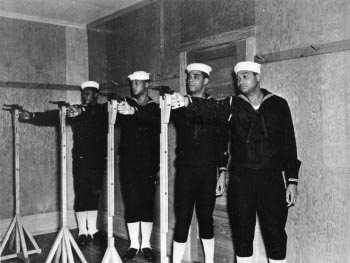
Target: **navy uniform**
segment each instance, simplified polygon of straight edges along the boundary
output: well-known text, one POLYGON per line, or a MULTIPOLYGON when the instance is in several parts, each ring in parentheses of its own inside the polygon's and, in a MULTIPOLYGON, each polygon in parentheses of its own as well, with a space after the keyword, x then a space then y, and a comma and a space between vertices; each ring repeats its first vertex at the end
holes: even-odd
MULTIPOLYGON (((71 125, 73 133, 73 147, 72 151, 73 163, 73 173, 75 200, 74 201, 74 208, 77 217, 80 239, 78 243, 82 245, 86 244, 86 238, 92 238, 97 231, 96 224, 98 207, 102 184, 103 177, 106 171, 106 166, 108 119, 107 104, 96 104, 92 105, 77 105, 73 107, 79 108, 81 114, 73 118, 66 118, 67 124, 71 125)), ((38 126, 55 126, 59 127, 59 110, 54 110, 50 111, 33 113, 32 119, 26 121, 38 126)), ((81 85, 82 91, 86 88, 93 88, 98 90, 99 84, 93 81, 88 81, 81 85)))
MULTIPOLYGON (((174 240, 173 263, 181 262, 185 248, 194 208, 195 206, 199 229, 199 235, 203 244, 205 256, 205 263, 213 262, 214 258, 214 224, 213 215, 215 204, 218 173, 226 172, 226 168, 228 161, 228 130, 226 125, 222 124, 214 124, 205 122, 199 118, 188 115, 186 109, 182 108, 171 112, 171 118, 177 131, 176 166, 175 189, 175 213, 176 221, 174 233, 174 240)), ((210 95, 205 93, 205 88, 209 80, 209 74, 211 71, 211 67, 202 63, 192 63, 187 66, 187 82, 190 95, 205 97, 205 100, 212 101, 216 100, 210 95), (202 82, 200 74, 207 81, 202 82)))
POLYGON ((149 74, 143 71, 138 71, 128 76, 130 80, 132 98, 125 98, 125 101, 118 104, 117 126, 120 126, 121 130, 119 150, 120 158, 120 177, 124 203, 125 213, 125 218, 128 229, 130 241, 130 247, 122 259, 124 261, 133 259, 140 250, 146 260, 154 260, 154 255, 151 248, 150 241, 153 226, 154 204, 154 200, 157 178, 157 174, 159 170, 160 126, 160 110, 159 105, 148 96, 149 74), (139 242, 140 228, 142 238, 141 245, 139 242))
POLYGON ((120 173, 125 209, 125 218, 127 223, 142 222, 153 222, 154 206, 155 183, 157 179, 157 174, 159 170, 159 144, 160 120, 159 105, 150 98, 146 106, 139 105, 137 101, 131 98, 125 98, 128 104, 136 109, 135 115, 124 115, 118 114, 116 125, 121 127, 120 143, 119 147, 120 161, 120 173))
MULTIPOLYGON (((260 106, 255 109, 246 96, 242 94, 236 97, 232 96, 221 101, 213 101, 196 98, 191 98, 187 108, 188 114, 201 118, 205 121, 228 123, 231 134, 231 160, 232 164, 229 195, 230 199, 230 209, 233 226, 233 235, 238 262, 252 262, 254 232, 257 212, 259 220, 267 254, 271 262, 285 262, 287 238, 285 228, 288 211, 286 200, 286 191, 284 179, 281 172, 285 171, 286 186, 298 184, 298 174, 301 162, 297 159, 297 151, 293 124, 289 107, 286 100, 261 88, 263 96, 260 106)), ((260 65, 252 62, 241 62, 234 67, 236 74, 243 69, 260 74, 260 65)))

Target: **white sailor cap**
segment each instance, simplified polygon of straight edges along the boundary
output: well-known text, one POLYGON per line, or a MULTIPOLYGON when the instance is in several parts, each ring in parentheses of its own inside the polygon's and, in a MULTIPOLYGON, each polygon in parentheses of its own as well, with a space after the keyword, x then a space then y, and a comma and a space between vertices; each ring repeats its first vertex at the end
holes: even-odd
POLYGON ((132 81, 133 80, 149 80, 150 73, 148 73, 144 71, 137 71, 127 77, 132 81))
POLYGON ((191 63, 193 64, 189 64, 186 69, 187 69, 187 72, 189 72, 193 70, 198 70, 203 72, 209 75, 212 70, 212 68, 208 65, 201 63, 191 63))
POLYGON ((94 88, 99 89, 99 83, 98 83, 94 81, 87 81, 81 84, 81 88, 82 90, 86 88, 90 87, 94 88))
POLYGON ((235 67, 234 68, 235 73, 237 74, 238 72, 243 70, 248 71, 254 72, 260 74, 261 64, 256 63, 251 61, 243 61, 245 62, 241 62, 237 63, 235 67))

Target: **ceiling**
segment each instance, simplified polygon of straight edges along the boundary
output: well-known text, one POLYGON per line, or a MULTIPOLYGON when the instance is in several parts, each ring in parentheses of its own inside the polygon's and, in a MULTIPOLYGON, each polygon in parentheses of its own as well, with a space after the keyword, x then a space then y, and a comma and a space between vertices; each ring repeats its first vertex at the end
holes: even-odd
POLYGON ((68 26, 86 28, 87 24, 101 18, 126 8, 142 1, 143 0, 0 0, 0 17, 7 17, 54 24, 68 26))

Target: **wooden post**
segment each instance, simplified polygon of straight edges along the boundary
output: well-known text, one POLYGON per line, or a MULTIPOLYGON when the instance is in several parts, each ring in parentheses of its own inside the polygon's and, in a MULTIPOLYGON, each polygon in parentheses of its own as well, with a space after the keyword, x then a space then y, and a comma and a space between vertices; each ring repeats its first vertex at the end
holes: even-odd
POLYGON ((41 253, 41 250, 35 241, 33 237, 29 231, 24 227, 20 213, 20 182, 19 143, 19 138, 20 140, 18 129, 19 107, 14 107, 12 111, 12 115, 14 138, 14 154, 15 188, 15 215, 9 227, 1 244, 0 249, 0 260, 6 260, 12 258, 20 258, 26 262, 30 261, 28 256, 31 254, 41 253), (15 241, 15 249, 16 253, 8 255, 2 256, 1 255, 9 238, 12 233, 12 239, 10 243, 10 249, 15 241), (24 232, 29 239, 30 243, 34 246, 34 249, 28 251, 27 247, 24 232))
POLYGON ((117 104, 118 104, 116 100, 112 100, 108 102, 108 131, 107 140, 108 144, 107 151, 107 200, 108 232, 108 246, 102 261, 102 263, 121 263, 122 261, 118 253, 115 248, 114 244, 113 229, 114 205, 114 125, 116 120, 117 112, 117 104))
POLYGON ((74 259, 72 255, 72 251, 71 247, 72 245, 81 262, 86 263, 87 262, 67 227, 67 166, 67 162, 66 155, 67 147, 66 140, 67 142, 66 131, 66 106, 60 105, 60 134, 61 164, 61 195, 62 209, 61 214, 62 226, 46 259, 45 263, 51 262, 55 255, 55 263, 61 258, 61 262, 67 263, 65 262, 74 263, 74 259))
POLYGON ((171 107, 171 94, 164 94, 163 96, 161 95, 159 100, 160 104, 161 114, 161 123, 160 146, 160 217, 161 231, 160 237, 161 263, 168 263, 169 259, 167 256, 167 239, 166 239, 168 231, 168 125, 170 117, 171 107))

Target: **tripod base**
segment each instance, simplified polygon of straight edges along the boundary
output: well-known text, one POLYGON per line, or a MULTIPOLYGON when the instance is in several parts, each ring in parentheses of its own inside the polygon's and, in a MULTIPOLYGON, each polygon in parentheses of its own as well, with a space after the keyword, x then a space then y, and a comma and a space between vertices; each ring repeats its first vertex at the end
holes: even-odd
POLYGON ((74 259, 72 251, 72 245, 81 262, 86 263, 88 263, 87 262, 67 227, 62 227, 58 234, 54 243, 45 262, 46 263, 50 263, 55 255, 55 262, 59 262, 59 261, 61 257, 62 262, 65 262, 74 263, 74 259))
POLYGON ((115 248, 114 243, 114 237, 109 237, 108 240, 108 246, 102 261, 102 263, 122 263, 122 261, 118 253, 115 248))
POLYGON ((23 226, 21 216, 19 215, 15 215, 6 234, 0 247, 0 256, 5 248, 5 246, 9 239, 12 233, 12 237, 10 241, 10 249, 14 248, 13 247, 13 243, 16 242, 16 253, 0 257, 0 261, 5 260, 12 258, 19 258, 26 262, 30 262, 28 256, 31 254, 39 254, 42 252, 30 232, 23 226), (24 232, 35 249, 28 251, 27 247, 24 232))

